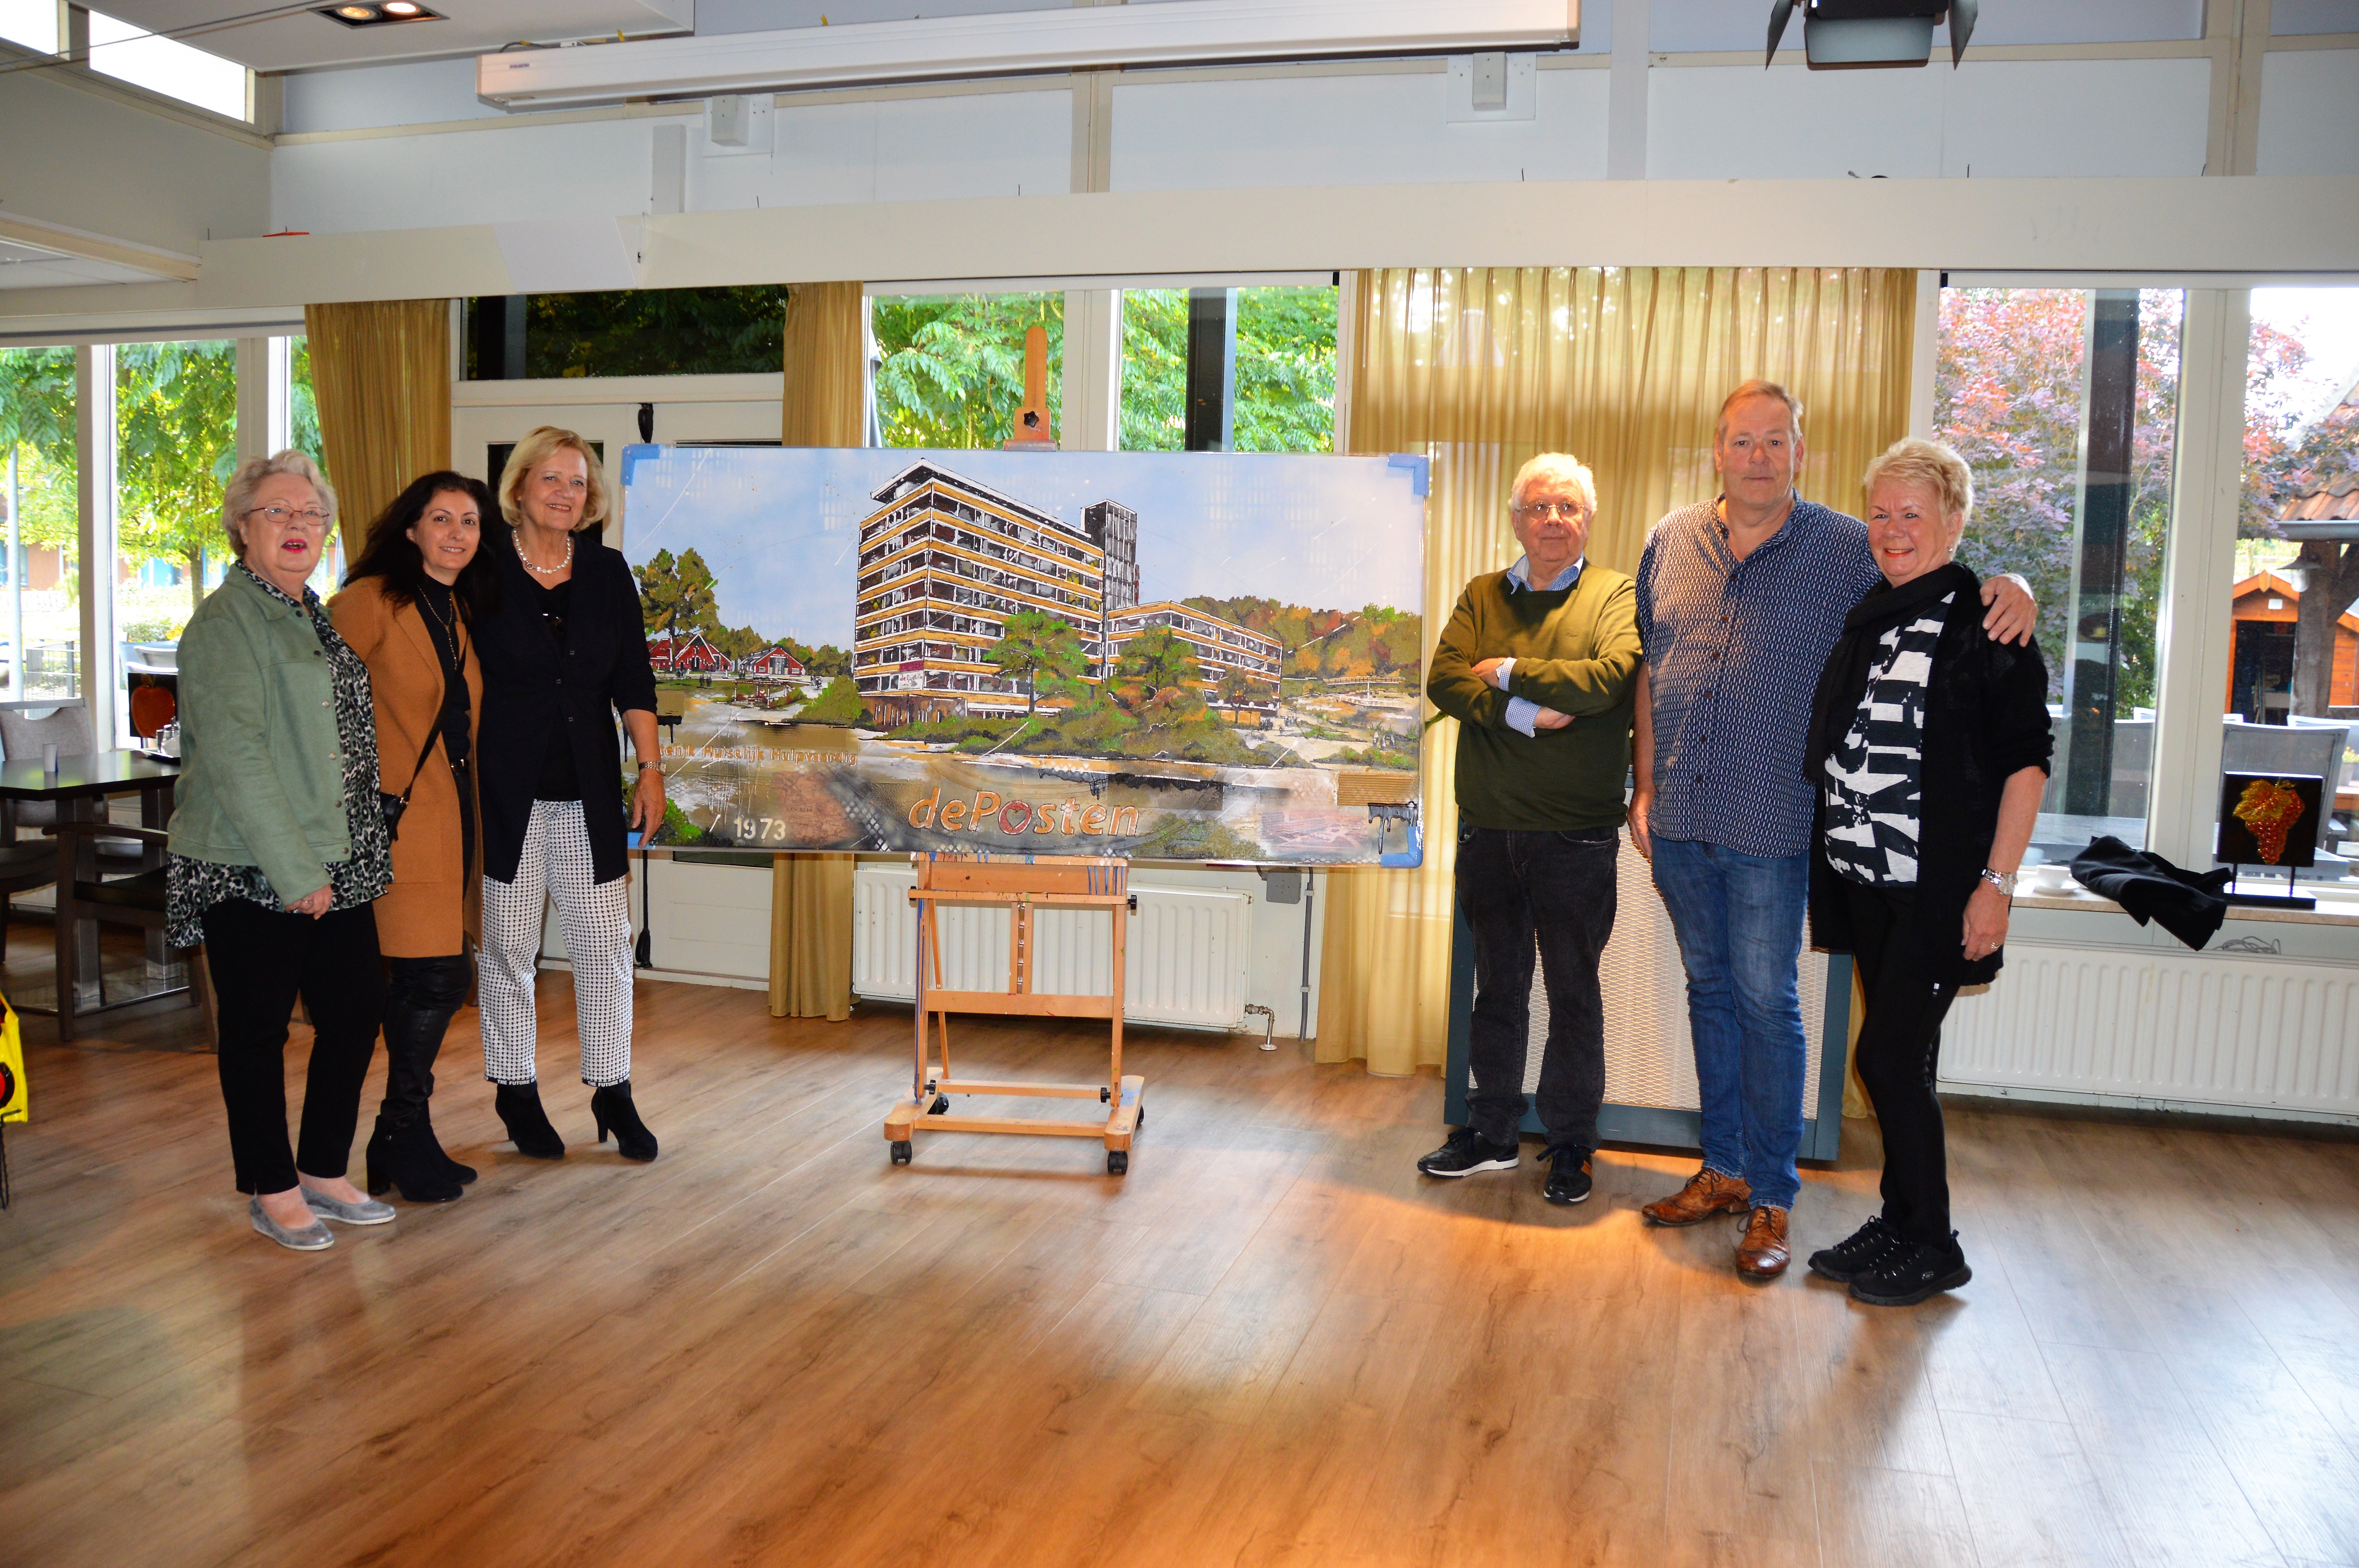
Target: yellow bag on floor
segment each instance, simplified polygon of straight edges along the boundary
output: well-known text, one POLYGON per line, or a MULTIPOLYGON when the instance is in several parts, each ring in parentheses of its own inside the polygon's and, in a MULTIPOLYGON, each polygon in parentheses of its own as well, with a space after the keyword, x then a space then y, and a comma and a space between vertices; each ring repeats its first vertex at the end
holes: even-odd
POLYGON ((4 997, 0 997, 0 1122, 28 1120, 28 1096, 21 1042, 18 1014, 4 997))

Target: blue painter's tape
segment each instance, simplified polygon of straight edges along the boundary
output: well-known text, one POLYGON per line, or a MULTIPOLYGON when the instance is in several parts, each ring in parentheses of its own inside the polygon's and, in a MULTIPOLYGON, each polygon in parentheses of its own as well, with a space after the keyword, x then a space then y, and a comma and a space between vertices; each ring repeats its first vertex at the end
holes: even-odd
POLYGON ((621 458, 621 483, 626 487, 632 483, 635 468, 638 462, 658 460, 666 449, 660 445, 635 444, 624 446, 621 458))
POLYGON ((1428 496, 1430 486, 1430 459, 1423 455, 1394 454, 1387 458, 1388 468, 1408 470, 1411 476, 1412 492, 1418 499, 1428 496))
MULTIPOLYGON (((1403 851, 1388 852, 1379 855, 1380 867, 1391 869, 1415 869, 1422 864, 1422 842, 1421 825, 1413 819, 1403 823, 1409 838, 1408 848, 1403 851)), ((1425 460, 1415 460, 1421 465, 1425 460)))

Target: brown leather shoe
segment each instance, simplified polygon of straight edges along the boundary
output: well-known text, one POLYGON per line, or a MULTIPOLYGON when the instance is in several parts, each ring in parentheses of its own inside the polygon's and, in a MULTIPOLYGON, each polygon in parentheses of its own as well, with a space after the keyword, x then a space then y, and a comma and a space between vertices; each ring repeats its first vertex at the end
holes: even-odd
POLYGON ((1653 1224, 1668 1227, 1690 1227, 1720 1213, 1743 1213, 1749 1203, 1750 1186, 1742 1178, 1701 1168, 1677 1194, 1642 1206, 1642 1214, 1653 1224))
POLYGON ((1752 1209, 1749 1222, 1735 1252, 1735 1266, 1740 1276, 1750 1281, 1765 1281, 1776 1279, 1786 1271, 1791 1259, 1788 1245, 1788 1210, 1758 1205, 1752 1209))

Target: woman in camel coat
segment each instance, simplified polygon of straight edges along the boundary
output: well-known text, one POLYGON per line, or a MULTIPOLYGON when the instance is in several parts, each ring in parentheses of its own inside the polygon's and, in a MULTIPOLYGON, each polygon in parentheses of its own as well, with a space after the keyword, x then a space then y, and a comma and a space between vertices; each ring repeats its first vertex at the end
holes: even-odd
POLYGON ((483 687, 473 632, 490 611, 498 583, 478 549, 492 499, 481 482, 445 470, 419 478, 372 524, 360 557, 331 607, 338 632, 368 665, 375 710, 382 795, 405 801, 393 831, 391 887, 375 903, 379 942, 392 969, 383 1029, 388 1063, 385 1099, 366 1152, 368 1191, 375 1195, 396 1185, 408 1202, 457 1199, 476 1173, 444 1155, 430 1124, 431 1070, 449 1022, 465 998, 472 969, 467 945, 480 934, 480 839, 473 763, 483 687))

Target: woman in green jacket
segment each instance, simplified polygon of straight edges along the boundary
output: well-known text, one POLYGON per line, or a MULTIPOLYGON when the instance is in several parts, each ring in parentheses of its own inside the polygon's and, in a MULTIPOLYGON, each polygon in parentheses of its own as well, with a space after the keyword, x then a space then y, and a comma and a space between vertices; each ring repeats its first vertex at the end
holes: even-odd
POLYGON ((334 495, 310 459, 291 450, 242 463, 226 490, 223 519, 239 559, 192 617, 179 643, 182 764, 168 860, 169 939, 182 947, 202 944, 219 1003, 218 1060, 236 1178, 256 1231, 299 1251, 332 1245, 324 1219, 364 1225, 391 1221, 395 1209, 368 1198, 346 1179, 359 1103, 383 1008, 384 987, 372 903, 390 882, 389 838, 379 801, 375 728, 367 674, 307 584, 334 519, 334 495), (298 1147, 289 1148, 282 1052, 299 992, 314 1028, 298 1147))

